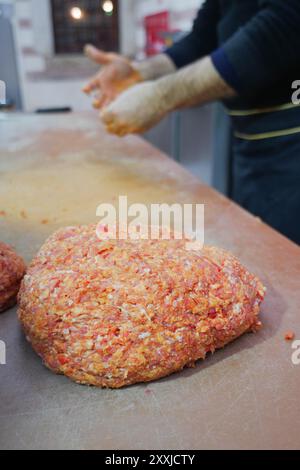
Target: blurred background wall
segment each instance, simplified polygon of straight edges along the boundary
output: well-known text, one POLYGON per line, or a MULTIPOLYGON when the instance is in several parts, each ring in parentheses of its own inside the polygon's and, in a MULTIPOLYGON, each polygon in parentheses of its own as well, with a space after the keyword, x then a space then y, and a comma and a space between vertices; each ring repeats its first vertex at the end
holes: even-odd
MULTIPOLYGON (((28 112, 33 112, 39 109, 55 107, 70 107, 73 111, 91 110, 90 100, 81 92, 81 87, 100 68, 85 58, 82 53, 84 43, 91 42, 104 49, 115 50, 134 58, 141 59, 150 54, 157 53, 190 30, 194 18, 203 1, 199 0, 63 0, 0 0, 0 19, 5 21, 5 33, 2 27, 0 78, 7 81, 7 73, 11 84, 8 88, 8 99, 16 108, 28 112)), ((145 137, 162 150, 172 155, 205 181, 211 185, 213 179, 212 106, 203 106, 171 115, 149 133, 145 137)))
MULTIPOLYGON (((13 27, 24 109, 28 111, 34 110, 38 107, 62 105, 68 105, 77 110, 86 109, 89 105, 79 91, 85 80, 96 69, 81 54, 80 42, 98 42, 104 49, 114 41, 105 41, 105 31, 101 39, 101 31, 105 30, 116 30, 117 44, 114 48, 129 56, 140 58, 145 57, 147 37, 145 26, 145 17, 165 12, 169 13, 169 30, 177 33, 189 30, 198 7, 202 2, 198 0, 175 1, 171 0, 124 0, 114 1, 114 10, 112 14, 106 14, 102 9, 103 2, 96 0, 0 0, 1 5, 11 6, 11 22, 13 27), (68 48, 68 41, 74 42, 74 36, 78 35, 79 29, 81 37, 76 43, 77 49, 68 48), (82 18, 74 18, 70 15, 73 7, 82 10, 82 18), (84 40, 86 29, 98 28, 98 36, 91 34, 84 40), (90 11, 93 7, 91 17, 95 20, 88 23, 84 16, 85 10, 90 11), (65 43, 61 39, 65 34, 65 43), (113 24, 112 28, 108 27, 113 24)), ((162 41, 167 42, 171 39, 162 37, 162 41)))

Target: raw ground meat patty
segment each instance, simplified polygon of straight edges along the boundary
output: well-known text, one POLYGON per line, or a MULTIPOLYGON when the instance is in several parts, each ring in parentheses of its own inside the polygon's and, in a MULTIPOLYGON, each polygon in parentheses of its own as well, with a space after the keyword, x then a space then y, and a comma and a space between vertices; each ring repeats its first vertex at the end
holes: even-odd
POLYGON ((209 352, 221 347, 247 331, 259 328, 259 306, 264 296, 265 289, 258 279, 252 275, 231 255, 220 249, 207 247, 198 252, 185 250, 185 240, 144 240, 132 241, 114 240, 100 241, 96 235, 96 225, 63 228, 49 238, 31 264, 23 281, 19 295, 19 317, 29 341, 48 367, 55 372, 64 374, 79 383, 105 387, 117 388, 134 383, 155 380, 193 364, 209 352))
POLYGON ((22 277, 24 276, 25 270, 25 265, 21 257, 17 255, 11 247, 7 245, 0 241, 0 313, 7 309, 11 307, 16 303, 16 299, 22 277))

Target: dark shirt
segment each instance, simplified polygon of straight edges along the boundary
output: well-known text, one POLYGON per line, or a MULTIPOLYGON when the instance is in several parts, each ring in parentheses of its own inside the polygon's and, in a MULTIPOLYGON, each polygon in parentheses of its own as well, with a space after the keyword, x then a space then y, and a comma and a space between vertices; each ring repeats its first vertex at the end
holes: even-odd
POLYGON ((226 82, 230 85, 239 93, 239 97, 227 102, 229 106, 243 109, 251 107, 266 107, 290 102, 293 91, 291 87, 294 80, 300 79, 300 0, 206 0, 199 11, 192 30, 187 36, 166 51, 178 68, 185 66, 207 55, 211 55, 214 65, 226 82))

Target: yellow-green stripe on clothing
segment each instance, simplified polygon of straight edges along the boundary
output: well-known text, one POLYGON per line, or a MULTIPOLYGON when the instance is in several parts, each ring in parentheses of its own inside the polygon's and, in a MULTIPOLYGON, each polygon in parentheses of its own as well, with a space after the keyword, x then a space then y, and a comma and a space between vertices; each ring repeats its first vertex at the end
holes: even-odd
POLYGON ((231 116, 233 127, 233 165, 232 170, 233 176, 232 197, 236 202, 300 245, 300 106, 291 106, 263 113, 231 116))

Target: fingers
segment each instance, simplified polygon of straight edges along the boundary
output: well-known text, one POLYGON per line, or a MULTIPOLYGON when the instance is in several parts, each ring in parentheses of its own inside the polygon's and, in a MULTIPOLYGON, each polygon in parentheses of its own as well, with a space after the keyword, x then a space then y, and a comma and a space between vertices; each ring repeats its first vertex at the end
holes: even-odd
POLYGON ((84 53, 88 58, 97 63, 101 65, 105 65, 110 63, 112 59, 111 60, 110 54, 103 51, 90 44, 87 44, 84 48, 84 53))
POLYGON ((105 125, 107 131, 120 137, 133 133, 139 132, 139 129, 134 125, 124 121, 117 115, 111 111, 106 108, 100 113, 100 117, 102 121, 105 125))
POLYGON ((150 120, 137 120, 134 115, 129 116, 123 113, 119 113, 108 108, 104 108, 100 113, 100 117, 108 132, 117 135, 121 137, 130 134, 142 134, 150 129, 161 120, 161 116, 157 117, 153 116, 150 120))
POLYGON ((98 95, 94 100, 92 104, 92 106, 96 109, 101 109, 105 100, 105 97, 102 95, 98 95))
POLYGON ((109 125, 113 123, 116 117, 114 113, 110 111, 106 108, 100 112, 100 117, 104 124, 109 125))
MULTIPOLYGON (((128 98, 129 91, 126 91, 109 105, 104 105, 100 113, 100 117, 103 123, 106 127, 109 132, 122 136, 132 132, 137 127, 139 127, 138 121, 136 119, 136 112, 132 109, 130 104, 131 102, 130 98, 128 98)), ((133 108, 137 108, 134 105, 133 108)))
POLYGON ((109 95, 112 89, 112 84, 116 77, 117 73, 117 69, 113 66, 108 67, 101 71, 96 75, 83 87, 82 91, 87 94, 89 94, 94 91, 101 89, 104 94, 109 95))
POLYGON ((98 75, 94 77, 82 88, 83 93, 89 94, 94 91, 98 89, 99 89, 100 86, 99 79, 98 75))
POLYGON ((141 128, 134 126, 130 126, 126 123, 119 123, 117 124, 113 124, 106 126, 106 129, 108 133, 114 134, 120 137, 122 137, 126 136, 130 134, 140 134, 144 132, 145 131, 141 128))
POLYGON ((107 65, 113 62, 114 61, 122 59, 122 58, 123 57, 116 53, 110 52, 106 52, 102 50, 97 48, 91 44, 87 44, 84 48, 84 53, 88 58, 97 63, 101 65, 107 65))
POLYGON ((116 98, 108 107, 104 101, 100 117, 108 132, 122 136, 133 133, 142 133, 157 124, 165 115, 164 109, 157 96, 155 82, 150 82, 143 84, 138 84, 127 90, 116 98))
POLYGON ((94 98, 94 100, 92 104, 95 109, 100 109, 104 108, 110 104, 114 99, 114 97, 103 93, 98 93, 94 98))
POLYGON ((125 124, 121 124, 115 125, 116 124, 112 124, 105 127, 108 133, 114 134, 120 137, 123 137, 129 134, 130 133, 132 133, 125 124))
POLYGON ((118 93, 112 88, 108 88, 104 86, 106 85, 101 85, 100 91, 93 96, 93 102, 92 104, 95 109, 98 109, 105 108, 111 104, 116 98, 118 93))
POLYGON ((121 136, 121 135, 125 135, 124 130, 124 124, 121 124, 118 120, 117 116, 105 110, 100 114, 102 121, 105 125, 107 131, 114 134, 121 136))
POLYGON ((96 91, 100 91, 94 95, 92 104, 94 108, 98 109, 103 108, 109 105, 116 97, 116 93, 112 90, 104 89, 106 88, 102 86, 98 79, 97 81, 93 82, 92 81, 81 90, 87 94, 93 93, 91 92, 96 91))

